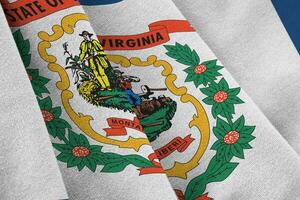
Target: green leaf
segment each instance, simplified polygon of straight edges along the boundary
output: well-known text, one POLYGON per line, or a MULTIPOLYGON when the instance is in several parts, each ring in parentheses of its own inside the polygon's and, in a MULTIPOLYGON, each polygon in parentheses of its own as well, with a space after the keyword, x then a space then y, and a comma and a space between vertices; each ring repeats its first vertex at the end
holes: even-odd
POLYGON ((42 94, 49 94, 49 90, 44 86, 41 86, 35 83, 34 79, 32 82, 32 86, 35 94, 36 95, 41 98, 42 98, 42 94))
POLYGON ((251 135, 245 134, 241 134, 238 140, 239 143, 248 143, 255 139, 255 137, 251 135))
POLYGON ((230 148, 233 155, 241 159, 244 159, 244 154, 243 149, 240 144, 237 143, 232 145, 231 144, 230 148))
POLYGON ((209 105, 213 105, 215 103, 213 99, 211 98, 213 97, 208 96, 210 97, 206 97, 206 98, 202 100, 205 104, 209 105))
POLYGON ((123 162, 124 160, 123 156, 115 153, 104 153, 101 155, 104 163, 106 164, 110 163, 114 163, 123 162))
POLYGON ((25 55, 29 53, 30 48, 30 44, 28 38, 27 40, 23 40, 23 46, 22 44, 23 48, 21 49, 20 50, 21 55, 25 55))
POLYGON ((217 92, 213 87, 208 87, 206 88, 201 88, 200 91, 204 94, 208 96, 212 96, 211 97, 217 92))
POLYGON ((217 160, 222 160, 220 161, 225 160, 225 156, 224 153, 225 155, 225 150, 227 147, 227 146, 224 142, 223 145, 219 147, 219 148, 215 156, 217 160))
POLYGON ((49 134, 53 136, 55 139, 56 135, 56 127, 51 123, 46 123, 46 126, 49 134))
POLYGON ((123 171, 129 163, 127 160, 124 160, 120 162, 110 163, 106 164, 102 169, 101 172, 107 172, 114 173, 123 171))
POLYGON ((219 85, 221 90, 227 91, 229 88, 229 86, 227 82, 223 77, 218 84, 219 85))
POLYGON ((196 76, 193 74, 188 74, 185 80, 185 82, 191 82, 195 80, 196 76))
POLYGON ((203 84, 204 80, 204 76, 201 74, 197 75, 196 74, 194 81, 195 87, 197 88, 201 85, 199 84, 203 84))
POLYGON ((203 194, 206 188, 207 183, 206 179, 206 175, 204 174, 202 174, 194 178, 189 182, 185 192, 184 195, 185 199, 188 200, 193 200, 200 196, 202 194, 203 194))
POLYGON ((217 62, 217 59, 212 60, 205 61, 202 63, 200 63, 208 67, 209 68, 210 68, 215 66, 217 62))
POLYGON ((67 168, 70 168, 76 166, 83 161, 83 158, 75 157, 76 156, 71 156, 67 163, 67 168))
POLYGON ((113 153, 105 153, 103 156, 107 159, 123 159, 123 156, 119 154, 113 153))
POLYGON ((31 54, 27 54, 29 55, 23 55, 21 56, 23 63, 26 69, 30 64, 31 60, 31 54))
POLYGON ((226 157, 224 157, 227 162, 229 162, 233 157, 233 153, 231 151, 231 147, 230 149, 231 145, 226 144, 225 146, 225 150, 224 155, 226 157))
POLYGON ((74 58, 74 59, 76 62, 79 61, 79 56, 75 55, 74 58))
POLYGON ((99 152, 103 153, 100 151, 102 150, 102 146, 96 145, 90 145, 89 147, 90 151, 97 153, 101 153, 99 152))
POLYGON ((30 48, 30 44, 28 39, 26 40, 24 40, 24 39, 20 30, 20 29, 13 33, 13 36, 17 45, 17 47, 21 56, 23 62, 26 69, 29 66, 31 58, 31 55, 29 54, 30 48))
POLYGON ((163 45, 166 49, 167 50, 171 52, 172 51, 176 51, 176 47, 173 45, 163 45))
POLYGON ((50 97, 49 96, 43 99, 38 99, 39 107, 40 105, 41 110, 45 110, 50 111, 52 108, 52 101, 50 97))
POLYGON ((179 58, 175 60, 178 62, 185 65, 193 65, 192 61, 187 58, 182 56, 183 57, 179 57, 179 58))
POLYGON ((83 162, 80 162, 77 166, 78 170, 80 171, 84 168, 85 164, 85 162, 81 161, 83 162))
POLYGON ((38 76, 39 76, 38 69, 28 69, 30 68, 26 69, 27 74, 32 76, 34 78, 38 76))
POLYGON ((214 69, 218 71, 219 70, 225 68, 222 66, 216 65, 215 64, 214 69))
POLYGON ((178 56, 176 52, 168 52, 165 54, 172 58, 176 59, 178 56))
POLYGON ((194 49, 191 54, 192 55, 193 63, 194 65, 198 65, 200 61, 200 59, 198 55, 194 49))
POLYGON ((42 76, 40 76, 39 75, 34 79, 39 82, 40 85, 44 85, 48 83, 48 82, 51 80, 42 76))
POLYGON ((71 129, 72 127, 71 126, 66 120, 59 118, 59 121, 63 123, 64 123, 65 128, 71 129))
POLYGON ((252 146, 247 143, 243 143, 245 144, 240 144, 243 149, 252 149, 252 146))
POLYGON ((194 75, 194 71, 195 67, 194 66, 190 66, 190 67, 184 69, 183 71, 184 71, 189 74, 192 75, 194 75))
POLYGON ((82 161, 84 161, 86 166, 93 172, 95 172, 97 166, 96 161, 88 156, 89 157, 84 157, 86 158, 82 161))
POLYGON ((220 146, 221 148, 222 142, 221 144, 220 140, 217 140, 211 147, 212 150, 219 150, 220 146))
POLYGON ((218 118, 216 117, 222 112, 222 108, 220 104, 213 104, 212 108, 211 109, 212 114, 214 118, 218 118))
POLYGON ((172 45, 164 45, 164 46, 168 52, 165 54, 172 58, 176 59, 176 61, 180 63, 185 65, 194 66, 198 65, 200 60, 199 57, 195 51, 196 50, 191 50, 189 46, 186 44, 187 45, 182 45, 176 42, 174 46, 172 45))
POLYGON ((55 123, 56 128, 61 129, 65 129, 66 127, 66 125, 65 120, 59 118, 55 118, 53 121, 54 125, 55 123))
POLYGON ((228 103, 226 100, 225 102, 221 103, 220 104, 222 108, 223 113, 224 112, 233 113, 233 106, 234 108, 233 104, 228 103))
POLYGON ((95 161, 97 165, 104 165, 108 163, 105 163, 102 157, 99 153, 92 153, 88 156, 95 161))
POLYGON ((137 155, 126 155, 125 158, 129 163, 134 165, 135 166, 140 168, 153 166, 153 164, 147 159, 141 156, 137 155))
POLYGON ((13 34, 14 40, 15 38, 16 43, 22 42, 24 40, 20 29, 16 30, 13 34))
POLYGON ((216 127, 223 129, 226 133, 227 132, 231 131, 231 128, 229 124, 223 120, 221 118, 217 117, 217 121, 216 125, 217 123, 216 127))
POLYGON ((227 163, 222 160, 218 160, 216 156, 214 156, 210 161, 207 168, 205 172, 198 176, 192 179, 189 183, 185 192, 185 199, 189 200, 193 200, 203 194, 206 188, 207 184, 211 182, 215 182, 220 180, 223 178, 225 179, 232 171, 230 173, 230 169, 233 167, 232 165, 227 163))
POLYGON ((87 138, 82 134, 80 134, 79 137, 79 144, 83 146, 88 148, 90 146, 87 138))
POLYGON ((66 162, 65 163, 71 158, 71 155, 69 154, 64 153, 60 153, 56 158, 58 158, 56 159, 62 162, 66 162))
POLYGON ((224 130, 224 129, 216 127, 213 127, 213 131, 214 135, 220 140, 223 140, 224 137, 227 132, 225 131, 224 130))
POLYGON ((220 182, 225 180, 234 170, 238 165, 238 163, 233 163, 227 162, 223 164, 222 165, 222 166, 212 174, 211 173, 208 177, 207 175, 207 182, 211 183, 212 182, 220 182))
POLYGON ((228 94, 231 95, 235 96, 238 95, 241 89, 240 87, 236 88, 232 88, 228 90, 228 94))
POLYGON ((42 98, 42 94, 49 94, 49 93, 48 89, 44 86, 42 86, 38 84, 33 80, 32 81, 32 87, 34 91, 35 95, 41 98, 42 98))
POLYGON ((53 114, 54 114, 55 118, 59 118, 62 112, 61 107, 54 107, 56 108, 52 108, 50 112, 53 114))
POLYGON ((235 130, 239 132, 240 131, 241 131, 245 124, 245 119, 243 115, 235 121, 232 126, 232 130, 235 130))
POLYGON ((238 97, 236 96, 229 96, 227 100, 225 101, 232 104, 241 104, 245 102, 238 97))
POLYGON ((63 128, 59 128, 57 127, 55 132, 57 137, 61 140, 63 140, 65 138, 66 130, 63 128))
MULTIPOLYGON (((222 112, 220 112, 220 115, 228 120, 230 120, 234 117, 232 116, 234 113, 234 108, 233 104, 228 104, 226 105, 221 105, 222 109, 222 112)), ((229 122, 230 124, 230 121, 229 122)))
POLYGON ((177 50, 184 50, 184 46, 177 42, 175 42, 175 46, 177 50))
POLYGON ((218 160, 216 156, 214 156, 209 163, 207 168, 205 172, 206 175, 210 175, 216 173, 219 168, 223 166, 222 165, 226 162, 223 161, 225 160, 219 159, 218 160))
POLYGON ((255 128, 255 126, 244 126, 241 131, 242 133, 247 134, 252 134, 254 132, 255 128))
POLYGON ((71 145, 75 147, 76 146, 79 144, 79 137, 76 133, 69 129, 68 134, 69 141, 71 145))

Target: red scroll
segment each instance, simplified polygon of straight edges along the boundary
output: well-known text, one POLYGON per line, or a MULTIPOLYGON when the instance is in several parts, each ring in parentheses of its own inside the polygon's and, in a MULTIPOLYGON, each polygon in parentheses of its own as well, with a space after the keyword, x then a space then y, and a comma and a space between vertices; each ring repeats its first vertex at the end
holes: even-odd
POLYGON ((120 118, 116 118, 112 117, 107 119, 108 125, 111 127, 109 128, 105 128, 104 131, 106 132, 107 136, 122 136, 127 135, 126 127, 127 128, 129 128, 137 130, 141 132, 143 132, 143 128, 139 121, 135 116, 133 120, 132 120, 120 118))
POLYGON ((172 153, 177 150, 179 152, 184 152, 194 139, 194 138, 191 137, 191 134, 190 134, 185 137, 186 138, 177 137, 173 139, 168 143, 162 147, 154 151, 160 160, 163 159, 168 156, 172 153))
POLYGON ((10 3, 6 0, 0 0, 1 3, 8 22, 11 27, 21 26, 30 22, 41 18, 51 14, 58 11, 74 6, 80 5, 79 1, 75 0, 23 0, 19 0, 15 2, 11 3, 10 3))
POLYGON ((149 155, 148 158, 152 163, 155 166, 151 167, 143 168, 139 169, 140 173, 139 175, 149 174, 158 173, 165 173, 163 167, 162 169, 162 165, 158 162, 154 160, 158 158, 157 157, 155 153, 153 153, 149 155))
POLYGON ((168 42, 170 39, 169 34, 177 32, 194 32, 195 30, 190 24, 187 20, 161 20, 148 25, 150 31, 139 34, 131 35, 98 35, 99 40, 105 50, 135 50, 148 48, 152 47, 168 42))

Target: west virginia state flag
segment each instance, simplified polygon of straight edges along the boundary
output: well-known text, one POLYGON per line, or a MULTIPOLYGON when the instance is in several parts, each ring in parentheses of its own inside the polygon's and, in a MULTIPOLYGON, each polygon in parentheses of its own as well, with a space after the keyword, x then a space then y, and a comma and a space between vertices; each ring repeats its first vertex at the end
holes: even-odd
MULTIPOLYGON (((232 76, 226 62, 222 63, 196 31, 201 29, 196 20, 192 25, 171 0, 75 1, 54 0, 32 1, 2 1, 0 27, 2 72, 1 85, 1 153, 1 174, 0 199, 63 199, 86 200, 128 199, 133 200, 213 200, 300 199, 300 160, 297 149, 299 141, 288 143, 282 136, 289 138, 285 132, 279 133, 238 83, 244 79, 236 74, 232 76)), ((182 11, 187 12, 186 7, 191 6, 205 13, 206 9, 195 2, 186 3, 177 2, 182 11)), ((281 130, 275 119, 271 118, 275 126, 281 130)), ((255 73, 241 67, 247 74, 255 73)), ((227 50, 220 48, 217 52, 227 50)))

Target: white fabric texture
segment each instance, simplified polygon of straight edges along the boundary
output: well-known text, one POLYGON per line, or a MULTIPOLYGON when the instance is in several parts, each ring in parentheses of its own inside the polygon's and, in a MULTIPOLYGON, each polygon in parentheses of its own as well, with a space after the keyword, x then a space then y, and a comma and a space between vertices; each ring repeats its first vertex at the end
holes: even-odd
MULTIPOLYGON (((100 172, 104 165, 97 165, 94 171, 90 170, 89 168, 85 167, 80 170, 75 166, 70 166, 65 162, 58 161, 58 165, 60 169, 66 189, 71 200, 95 200, 118 199, 133 199, 137 200, 142 199, 157 199, 161 196, 166 199, 176 199, 175 193, 172 188, 165 174, 163 173, 144 176, 139 175, 140 171, 138 169, 144 166, 138 167, 132 164, 128 164, 122 172, 110 173, 100 172)), ((39 99, 51 98, 52 102, 51 108, 59 106, 62 111, 61 117, 70 123, 72 130, 78 135, 82 132, 72 120, 66 111, 61 99, 62 95, 57 87, 56 82, 60 81, 59 76, 48 68, 48 64, 40 56, 38 50, 38 46, 41 40, 38 36, 41 31, 50 31, 54 25, 61 24, 63 19, 68 16, 86 16, 80 4, 54 13, 47 16, 22 26, 12 28, 12 32, 20 31, 24 39, 28 39, 30 44, 31 61, 29 68, 39 70, 39 75, 50 79, 46 86, 50 94, 43 94, 43 98, 37 97, 39 99)), ((71 71, 67 70, 69 74, 71 86, 70 90, 74 91, 74 100, 72 99, 72 105, 77 112, 87 113, 95 118, 92 122, 96 131, 100 133, 105 134, 103 129, 108 127, 105 115, 111 115, 121 117, 129 116, 132 120, 134 115, 130 113, 119 112, 116 110, 105 108, 98 108, 92 104, 88 104, 78 93, 71 71)), ((76 24, 74 34, 65 34, 55 42, 53 42, 48 50, 49 54, 54 54, 57 58, 57 62, 64 66, 67 58, 64 54, 63 43, 68 42, 69 46, 68 50, 78 55, 80 44, 84 38, 78 35, 84 31, 94 32, 87 20, 82 20, 76 24)), ((107 144, 101 143, 89 137, 88 142, 92 145, 99 145, 103 146, 103 152, 108 153, 118 153, 118 155, 140 156, 146 160, 149 154, 154 153, 152 147, 148 144, 141 147, 138 153, 135 149, 121 148, 107 144)), ((147 142, 146 135, 134 130, 127 130, 130 136, 144 138, 147 142)), ((64 141, 52 136, 48 128, 52 144, 62 144, 64 141)), ((71 141, 70 136, 70 127, 65 133, 66 140, 71 141)), ((109 155, 105 158, 100 158, 104 160, 119 160, 109 155)), ((43 167, 47 168, 47 165, 41 163, 34 166, 43 169, 43 167)), ((61 152, 56 149, 54 154, 59 155, 61 152)), ((23 79, 27 78, 26 74, 22 74, 23 79)), ((31 159, 23 157, 24 161, 31 159)), ((113 162, 111 169, 115 166, 113 162)), ((16 112, 17 108, 11 111, 16 112)), ((45 195, 44 199, 49 199, 45 195)), ((27 102, 23 105, 29 105, 27 102)), ((48 159, 46 156, 42 158, 48 159)), ((46 109, 41 107, 41 110, 46 109)), ((24 198, 29 200, 30 198, 24 198)))
POLYGON ((30 83, 10 30, 4 16, 2 9, 0 5, 0 42, 1 68, 0 88, 1 92, 0 97, 0 123, 1 127, 0 132, 0 198, 4 200, 12 200, 47 199, 51 200, 66 199, 67 195, 48 134, 40 111, 30 83))
MULTIPOLYGON (((257 126, 254 134, 256 138, 253 142, 253 150, 246 153, 246 159, 242 161, 233 174, 227 179, 220 183, 213 183, 206 188, 210 196, 216 199, 227 200, 282 199, 297 199, 300 195, 298 188, 300 181, 299 170, 300 160, 298 155, 286 142, 247 95, 243 92, 242 96, 246 103, 235 112, 244 113, 251 122, 257 126)), ((128 0, 117 4, 107 6, 83 7, 90 18, 91 23, 97 35, 126 35, 139 33, 145 30, 146 25, 156 20, 179 19, 185 19, 171 1, 163 1, 145 0, 137 2, 132 0, 128 0), (117 11, 119 15, 114 15, 117 11)), ((187 43, 191 45, 197 52, 201 52, 200 56, 202 60, 207 60, 207 58, 215 57, 200 37, 194 33, 181 33, 172 35, 172 39, 168 44, 173 44, 175 41, 183 44, 187 43)), ((182 65, 171 62, 169 58, 164 57, 165 50, 159 46, 154 48, 136 51, 117 51, 117 53, 129 57, 140 57, 145 58, 150 53, 156 55, 169 61, 179 70, 182 65)), ((154 148, 162 147, 168 140, 168 133, 174 135, 178 132, 185 132, 183 126, 182 119, 173 120, 173 124, 182 124, 177 130, 170 129, 163 134, 152 144, 154 148)), ((162 161, 164 167, 172 166, 174 162, 183 159, 187 159, 190 155, 187 154, 183 155, 179 154, 162 161)), ((188 180, 199 175, 209 157, 204 156, 201 160, 199 168, 193 169, 188 175, 188 180)), ((174 177, 170 177, 170 181, 174 189, 180 188, 181 189, 185 188, 186 180, 181 180, 174 177)), ((232 86, 238 85, 227 71, 227 63, 222 63, 225 67, 224 76, 232 86)), ((154 83, 159 83, 159 79, 149 74, 140 77, 144 80, 150 79, 154 83)), ((238 81, 244 77, 232 76, 238 81)), ((134 74, 134 69, 129 70, 128 74, 134 74)), ((185 74, 180 74, 179 78, 184 79, 185 74)), ((193 94, 197 94, 197 91, 190 88, 193 94)), ((246 74, 247 70, 244 68, 242 72, 246 74)), ((187 109, 186 113, 181 113, 186 115, 190 113, 187 109)), ((211 124, 214 124, 213 119, 211 119, 211 124)), ((225 47, 222 51, 227 51, 225 47)), ((222 57, 219 58, 223 62, 222 57)), ((155 74, 154 70, 151 74, 155 74)), ((178 107, 183 106, 179 104, 178 107)))
POLYGON ((300 58, 277 14, 270 0, 246 0, 237 2, 233 1, 201 0, 197 1, 191 0, 179 1, 181 0, 174 0, 176 5, 224 64, 228 70, 248 93, 283 136, 295 150, 299 155, 300 151, 300 122, 300 105, 299 101, 300 97, 299 86, 300 68, 300 58))
MULTIPOLYGON (((202 196, 197 198, 185 198, 184 200, 203 200, 205 194, 216 200, 275 200, 300 199, 300 159, 298 153, 300 153, 300 124, 298 124, 300 105, 296 102, 300 97, 297 93, 300 74, 299 69, 300 59, 271 4, 269 1, 248 0, 237 3, 226 1, 221 3, 215 0, 187 1, 174 0, 179 10, 171 0, 124 0, 117 4, 90 7, 75 6, 55 13, 22 26, 13 28, 13 32, 20 29, 25 39, 31 42, 32 66, 39 69, 40 74, 50 79, 48 86, 54 106, 61 106, 63 110, 62 117, 68 121, 76 133, 86 133, 72 119, 61 99, 63 95, 57 86, 60 77, 48 68, 48 63, 40 57, 39 48, 41 31, 50 32, 53 26, 61 23, 65 16, 76 14, 89 16, 90 21, 79 20, 74 28, 74 32, 63 35, 46 50, 50 54, 56 56, 56 62, 65 68, 66 57, 62 47, 67 41, 71 53, 78 54, 82 39, 79 35, 84 30, 93 33, 93 39, 98 35, 129 35, 138 34, 148 30, 148 25, 158 20, 185 20, 185 16, 197 30, 200 36, 195 32, 187 32, 173 33, 165 44, 172 45, 176 43, 187 44, 198 53, 202 61, 218 59, 218 64, 225 67, 220 70, 222 77, 215 78, 218 82, 223 78, 227 81, 230 88, 242 87, 239 97, 246 103, 236 106, 232 121, 237 121, 238 116, 245 116, 247 125, 255 126, 254 139, 248 148, 242 149, 243 159, 234 156, 228 161, 238 163, 236 169, 225 180, 209 182, 202 196), (259 109, 250 97, 258 104, 259 109)), ((139 175, 139 168, 130 164, 123 172, 113 173, 101 173, 102 166, 98 166, 94 172, 86 167, 82 171, 61 161, 56 162, 55 155, 60 154, 59 149, 54 151, 50 142, 63 144, 59 139, 54 137, 50 140, 41 114, 25 70, 2 11, 0 12, 1 70, 0 86, 1 90, 0 101, 1 126, 0 131, 0 199, 24 200, 39 199, 55 200, 68 198, 66 189, 71 200, 129 199, 134 200, 154 199, 171 200, 176 199, 173 189, 185 191, 190 181, 204 173, 215 154, 212 145, 218 140, 222 141, 212 129, 217 126, 217 118, 212 116, 211 106, 202 101, 206 96, 200 92, 200 87, 186 81, 185 66, 168 56, 164 45, 159 45, 149 48, 131 51, 126 50, 104 51, 108 56, 119 55, 129 58, 136 57, 146 60, 149 55, 154 55, 170 64, 177 75, 176 85, 182 85, 199 100, 208 116, 210 134, 205 153, 197 162, 195 167, 186 173, 188 177, 170 176, 168 180, 165 174, 139 175)), ((166 171, 177 163, 189 161, 201 144, 202 130, 192 129, 188 126, 191 118, 196 117, 194 108, 186 105, 173 93, 168 91, 162 94, 176 99, 177 111, 172 121, 172 127, 163 133, 149 145, 145 145, 137 152, 131 149, 125 149, 88 138, 90 144, 103 146, 103 152, 111 152, 121 154, 136 154, 145 157, 152 154, 154 149, 160 148, 176 136, 181 137, 191 134, 196 141, 184 152, 177 152, 160 161, 166 171)), ((67 73, 73 94, 71 102, 75 112, 92 115, 95 129, 102 133, 107 126, 106 119, 113 116, 133 119, 135 114, 89 104, 78 94, 71 72, 67 73)), ((141 83, 133 84, 133 90, 138 92, 139 84, 147 84, 155 88, 165 87, 165 80, 157 69, 128 67, 122 69, 127 74, 141 77, 141 83)), ((129 130, 129 136, 147 138, 145 134, 129 130)))

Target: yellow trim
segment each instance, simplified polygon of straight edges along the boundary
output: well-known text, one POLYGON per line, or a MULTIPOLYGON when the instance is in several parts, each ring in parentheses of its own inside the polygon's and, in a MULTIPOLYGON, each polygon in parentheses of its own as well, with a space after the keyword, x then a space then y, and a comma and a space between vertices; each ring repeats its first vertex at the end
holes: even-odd
POLYGON ((187 177, 187 173, 199 165, 199 162, 205 151, 209 143, 210 134, 210 130, 209 121, 206 113, 204 108, 200 102, 192 95, 187 93, 187 88, 183 86, 177 87, 174 83, 177 78, 176 74, 172 73, 174 68, 166 61, 162 60, 157 60, 157 58, 154 54, 149 56, 146 61, 143 61, 139 58, 135 57, 128 59, 126 57, 118 55, 108 55, 108 59, 112 62, 119 64, 123 67, 127 68, 132 65, 140 67, 147 67, 151 66, 158 67, 163 67, 163 70, 161 74, 165 77, 165 83, 169 91, 175 95, 180 97, 180 101, 183 103, 191 103, 194 107, 197 114, 195 114, 189 124, 189 128, 196 127, 200 134, 200 143, 195 154, 189 161, 185 163, 181 163, 176 161, 173 167, 169 169, 165 169, 166 173, 168 177, 176 177, 186 179, 187 177))
MULTIPOLYGON (((52 72, 56 72, 60 77, 60 81, 57 81, 56 85, 59 90, 61 90, 61 98, 63 106, 72 121, 86 134, 93 139, 101 143, 114 145, 123 148, 131 148, 138 151, 142 145, 149 144, 149 141, 145 138, 136 138, 130 137, 125 141, 121 141, 104 137, 96 132, 90 125, 90 121, 93 120, 92 116, 75 112, 71 106, 70 101, 74 95, 69 89, 70 85, 70 81, 67 73, 63 67, 56 63, 57 60, 55 56, 47 54, 47 49, 51 48, 51 42, 56 41, 62 37, 64 33, 71 34, 74 32, 74 28, 77 22, 83 20, 87 21, 88 20, 87 16, 81 13, 76 13, 64 17, 61 22, 61 25, 55 25, 52 27, 53 33, 52 35, 42 31, 37 34, 42 41, 38 45, 38 51, 42 59, 48 63, 48 67, 52 72)), ((108 59, 112 62, 119 64, 123 67, 129 67, 132 65, 142 67, 147 67, 151 66, 158 67, 163 67, 162 75, 165 76, 165 83, 170 92, 177 96, 179 96, 182 103, 191 103, 195 108, 197 114, 195 114, 189 124, 189 127, 195 127, 199 130, 200 136, 200 144, 194 156, 187 163, 181 163, 176 161, 173 167, 169 169, 166 169, 166 174, 170 177, 177 177, 185 179, 187 178, 187 173, 199 165, 199 162, 205 151, 208 145, 210 136, 210 128, 207 115, 201 103, 193 96, 187 93, 187 88, 183 86, 177 87, 174 82, 177 78, 176 74, 172 73, 174 68, 166 61, 162 60, 157 60, 157 56, 150 55, 145 62, 138 58, 134 57, 129 59, 123 56, 115 55, 107 55, 108 59)))
POLYGON ((92 128, 90 123, 93 118, 89 115, 85 115, 82 113, 78 113, 74 111, 70 104, 70 101, 73 97, 73 93, 69 89, 70 85, 70 81, 67 73, 64 68, 60 65, 56 63, 57 59, 54 55, 50 55, 47 53, 47 49, 51 48, 51 42, 57 41, 62 37, 64 33, 71 34, 74 32, 74 28, 77 22, 83 20, 87 21, 88 20, 87 16, 81 13, 76 13, 64 17, 61 21, 61 25, 55 25, 52 27, 53 33, 52 35, 42 31, 37 34, 42 41, 38 45, 38 50, 40 57, 48 63, 48 67, 52 72, 56 72, 60 77, 60 81, 57 81, 56 85, 59 90, 61 90, 61 98, 62 104, 71 120, 77 125, 79 129, 93 139, 101 143, 114 145, 123 148, 131 148, 138 151, 142 145, 150 144, 147 138, 136 138, 130 137, 125 141, 121 141, 113 139, 108 138, 99 134, 92 128))

